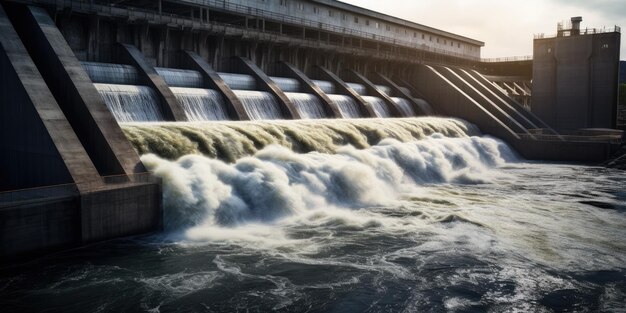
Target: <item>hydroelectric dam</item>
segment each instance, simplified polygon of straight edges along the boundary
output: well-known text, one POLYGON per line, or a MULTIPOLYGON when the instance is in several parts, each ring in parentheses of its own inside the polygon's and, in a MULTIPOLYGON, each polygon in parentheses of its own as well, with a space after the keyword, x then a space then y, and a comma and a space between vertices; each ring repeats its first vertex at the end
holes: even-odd
MULTIPOLYGON (((220 196, 225 189, 192 176, 209 167, 223 166, 192 159, 200 155, 232 164, 248 156, 295 158, 290 152, 311 153, 305 164, 320 170, 332 167, 334 160, 314 156, 337 153, 367 159, 358 149, 375 149, 379 155, 393 155, 392 150, 407 158, 415 153, 394 144, 432 137, 467 138, 484 134, 505 141, 522 159, 593 163, 605 161, 620 144, 621 133, 593 125, 594 130, 560 130, 527 108, 531 87, 533 60, 481 60, 481 41, 332 0, 157 0, 106 1, 102 0, 0 0, 0 255, 10 257, 37 254, 114 238, 191 225, 197 210, 187 202, 184 219, 164 208, 164 203, 201 188, 220 196), (167 175, 178 175, 198 182, 192 187, 173 190, 170 186, 183 182, 167 175), (385 152, 371 147, 385 142, 390 150, 385 152), (168 163, 183 157, 178 171, 168 163)), ((317 201, 314 195, 246 211, 216 213, 215 219, 227 224, 254 217, 261 220, 280 215, 279 209, 317 201)), ((344 186, 330 197, 340 202, 343 193, 355 196, 353 203, 367 203, 367 195, 353 189, 367 175, 355 180, 339 172, 315 179, 302 175, 312 187, 344 186)), ((220 167, 219 178, 245 189, 246 182, 264 192, 242 193, 238 204, 253 198, 276 198, 278 191, 250 178, 242 178, 220 167)), ((488 153, 499 149, 483 139, 472 139, 480 149, 461 155, 478 162, 491 162, 488 153)), ((434 181, 476 181, 471 175, 447 176, 444 170, 423 166, 434 181)), ((435 143, 418 148, 431 152, 434 164, 449 156, 435 143)), ((210 208, 214 202, 199 199, 210 208)), ((292 171, 303 165, 294 161, 292 171)))

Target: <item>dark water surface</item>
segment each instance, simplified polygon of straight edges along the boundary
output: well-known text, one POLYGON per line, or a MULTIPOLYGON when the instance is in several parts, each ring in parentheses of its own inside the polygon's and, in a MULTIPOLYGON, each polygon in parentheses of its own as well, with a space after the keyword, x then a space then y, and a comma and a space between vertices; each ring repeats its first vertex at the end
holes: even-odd
MULTIPOLYGON (((378 205, 344 206, 331 205, 290 212, 272 220, 254 219, 234 224, 217 223, 215 218, 202 217, 207 221, 163 234, 111 241, 53 255, 18 266, 4 266, 0 271, 0 306, 3 312, 135 312, 263 312, 270 311, 331 312, 626 312, 626 173, 602 168, 568 165, 523 163, 505 160, 478 173, 485 180, 479 183, 468 178, 392 186, 398 195, 378 205)), ((370 186, 363 190, 377 198, 380 191, 370 186)))

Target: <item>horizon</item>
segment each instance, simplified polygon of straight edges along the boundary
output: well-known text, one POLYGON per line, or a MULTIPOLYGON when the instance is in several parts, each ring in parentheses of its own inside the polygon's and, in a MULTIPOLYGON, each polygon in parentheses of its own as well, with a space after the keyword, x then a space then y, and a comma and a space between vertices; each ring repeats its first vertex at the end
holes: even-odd
MULTIPOLYGON (((394 0, 387 1, 363 0, 341 0, 347 3, 414 22, 485 42, 485 46, 481 50, 481 58, 494 58, 532 55, 534 35, 543 33, 547 36, 556 35, 557 23, 566 21, 575 16, 583 16, 581 28, 626 27, 626 5, 617 0, 603 0, 592 3, 581 1, 549 0, 545 1, 531 0, 521 3, 506 2, 491 0, 482 0, 469 2, 458 0, 444 0, 440 1, 430 0, 416 1, 394 0), (484 18, 488 13, 489 19, 484 18)), ((626 44, 622 40, 620 48, 620 60, 626 60, 626 44)))

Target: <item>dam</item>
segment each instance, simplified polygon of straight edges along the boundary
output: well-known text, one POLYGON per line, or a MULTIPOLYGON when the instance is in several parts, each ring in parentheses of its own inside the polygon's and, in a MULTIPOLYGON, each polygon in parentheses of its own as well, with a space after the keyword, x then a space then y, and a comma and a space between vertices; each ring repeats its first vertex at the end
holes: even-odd
MULTIPOLYGON (((324 0, 220 1, 216 0, 102 1, 9 0, 0 2, 0 111, 2 154, 0 161, 0 256, 26 256, 171 227, 163 203, 171 200, 171 191, 164 190, 162 175, 154 175, 166 160, 173 161, 192 153, 233 163, 278 144, 298 153, 338 153, 346 144, 360 149, 374 149, 379 142, 407 142, 437 134, 456 139, 482 134, 502 139, 524 159, 575 162, 602 162, 620 146, 621 131, 558 131, 526 107, 532 63, 522 60, 496 62, 480 58, 481 41, 389 16, 337 1, 324 0), (507 81, 504 77, 523 77, 518 81, 507 81)), ((428 171, 443 181, 454 180, 445 174, 428 171)), ((231 222, 242 218, 225 214, 220 217, 231 222)))

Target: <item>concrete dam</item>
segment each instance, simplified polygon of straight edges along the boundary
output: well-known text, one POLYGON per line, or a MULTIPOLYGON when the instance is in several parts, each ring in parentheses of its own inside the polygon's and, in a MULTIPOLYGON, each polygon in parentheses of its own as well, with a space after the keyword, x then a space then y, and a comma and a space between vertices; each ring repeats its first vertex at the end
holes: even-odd
MULTIPOLYGON (((503 86, 524 91, 526 83, 496 83, 494 76, 526 75, 527 63, 487 62, 479 58, 483 42, 335 1, 328 0, 234 1, 169 0, 85 1, 9 0, 0 3, 0 256, 22 256, 167 228, 164 224, 163 199, 172 199, 156 173, 162 165, 154 157, 173 160, 192 153, 232 162, 276 144, 294 151, 331 153, 346 145, 364 149, 388 139, 407 141, 437 134, 459 138, 483 133, 504 140, 522 157, 532 160, 595 162, 605 161, 618 146, 620 134, 603 131, 580 133, 555 130, 511 95, 503 86)), ((230 214, 223 219, 238 220, 230 214)))

